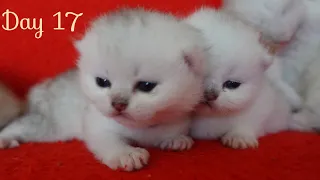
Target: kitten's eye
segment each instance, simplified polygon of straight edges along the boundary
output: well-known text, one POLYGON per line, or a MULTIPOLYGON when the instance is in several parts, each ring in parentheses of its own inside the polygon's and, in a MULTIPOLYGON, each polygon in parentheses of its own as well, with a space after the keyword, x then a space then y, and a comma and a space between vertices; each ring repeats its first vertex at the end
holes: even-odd
POLYGON ((229 81, 224 82, 223 84, 223 88, 229 89, 233 90, 231 89, 237 89, 241 84, 242 83, 238 82, 227 80, 229 81))
POLYGON ((140 81, 136 84, 135 89, 136 89, 143 92, 151 92, 157 85, 158 84, 154 82, 150 82, 140 81))
POLYGON ((99 87, 103 88, 107 88, 111 87, 111 83, 108 79, 104 78, 96 77, 96 83, 99 87))

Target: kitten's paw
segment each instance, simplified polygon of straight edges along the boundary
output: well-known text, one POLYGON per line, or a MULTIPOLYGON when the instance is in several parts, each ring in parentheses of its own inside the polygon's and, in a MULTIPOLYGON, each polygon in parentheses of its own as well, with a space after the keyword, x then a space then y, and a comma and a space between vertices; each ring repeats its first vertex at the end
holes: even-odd
POLYGON ((194 142, 191 137, 183 135, 180 135, 180 136, 165 140, 166 141, 161 142, 160 147, 161 149, 166 150, 164 149, 180 151, 191 149, 190 148, 193 146, 194 142))
POLYGON ((0 139, 0 149, 7 149, 14 148, 20 146, 20 143, 16 140, 10 140, 0 139))
POLYGON ((258 141, 256 137, 251 135, 246 135, 238 133, 229 133, 224 136, 223 136, 221 140, 223 144, 223 145, 236 149, 241 149, 254 148, 258 148, 258 141))
POLYGON ((112 158, 109 161, 105 162, 108 166, 109 167, 114 170, 120 169, 126 171, 131 171, 138 170, 142 168, 146 165, 148 164, 149 156, 150 158, 149 152, 145 149, 136 147, 129 147, 131 148, 127 148, 116 156, 112 158))

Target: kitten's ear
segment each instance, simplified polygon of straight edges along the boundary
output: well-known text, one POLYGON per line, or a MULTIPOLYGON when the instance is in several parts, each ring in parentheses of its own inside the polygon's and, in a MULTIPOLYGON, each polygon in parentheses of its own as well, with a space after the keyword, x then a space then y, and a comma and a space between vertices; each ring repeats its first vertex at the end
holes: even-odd
POLYGON ((208 55, 207 50, 203 48, 193 48, 193 49, 183 52, 183 57, 184 63, 188 66, 191 71, 198 75, 204 75, 205 71, 206 63, 207 63, 208 55))
POLYGON ((80 57, 77 62, 78 67, 85 67, 91 64, 92 64, 92 59, 98 59, 98 57, 97 57, 99 53, 98 52, 98 38, 96 34, 89 32, 82 38, 82 39, 74 41, 74 45, 76 49, 80 55, 80 57), (88 61, 89 60, 91 61, 88 61))
POLYGON ((275 58, 275 57, 271 55, 266 53, 262 58, 262 67, 263 71, 266 71, 272 64, 275 58))
POLYGON ((74 45, 77 50, 81 53, 81 52, 85 52, 91 49, 93 45, 97 42, 97 37, 94 33, 88 32, 87 32, 85 36, 82 39, 74 41, 74 45))

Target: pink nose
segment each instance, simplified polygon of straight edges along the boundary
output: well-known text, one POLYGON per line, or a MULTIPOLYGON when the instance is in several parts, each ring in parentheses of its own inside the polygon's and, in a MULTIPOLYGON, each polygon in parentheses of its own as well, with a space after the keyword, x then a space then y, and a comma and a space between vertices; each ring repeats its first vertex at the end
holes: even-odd
POLYGON ((112 105, 115 110, 119 112, 120 112, 124 111, 127 107, 128 104, 126 103, 112 102, 112 105))
POLYGON ((204 94, 204 99, 205 97, 206 101, 213 101, 217 99, 219 95, 217 95, 219 94, 213 91, 211 92, 212 91, 207 92, 207 90, 204 94))

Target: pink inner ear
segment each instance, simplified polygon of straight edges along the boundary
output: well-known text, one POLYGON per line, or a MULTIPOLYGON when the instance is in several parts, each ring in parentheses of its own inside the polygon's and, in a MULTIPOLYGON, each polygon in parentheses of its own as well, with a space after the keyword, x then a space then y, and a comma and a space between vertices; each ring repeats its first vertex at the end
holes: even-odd
POLYGON ((192 72, 199 75, 204 73, 203 66, 205 59, 204 55, 205 56, 204 52, 199 49, 196 48, 191 51, 183 53, 183 57, 184 61, 189 68, 192 72))

